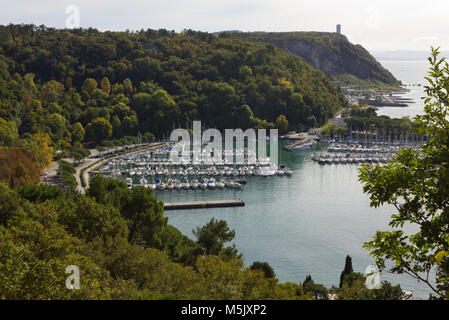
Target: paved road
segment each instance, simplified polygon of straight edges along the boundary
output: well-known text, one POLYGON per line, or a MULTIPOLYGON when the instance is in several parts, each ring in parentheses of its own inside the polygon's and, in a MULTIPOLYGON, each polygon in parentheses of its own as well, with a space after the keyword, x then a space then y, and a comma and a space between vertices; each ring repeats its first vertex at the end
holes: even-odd
POLYGON ((76 172, 75 177, 78 185, 77 187, 77 191, 82 193, 86 190, 82 187, 80 175, 82 170, 97 161, 101 159, 96 157, 101 153, 99 151, 95 149, 90 149, 92 150, 88 150, 91 152, 91 156, 90 156, 82 163, 76 167, 76 172))
MULTIPOLYGON (((76 172, 75 177, 78 184, 77 191, 84 192, 83 188, 81 188, 81 183, 80 176, 81 170, 82 170, 93 163, 100 159, 95 157, 101 153, 95 149, 90 149, 91 155, 75 168, 76 172)), ((43 178, 42 183, 45 183, 55 185, 59 185, 60 183, 58 175, 58 169, 59 167, 58 162, 53 162, 52 164, 43 170, 43 178)), ((74 162, 72 158, 67 158, 61 159, 73 164, 74 162)), ((104 152, 108 152, 110 149, 104 152)))
MULTIPOLYGON (((77 183, 77 191, 81 193, 85 193, 85 188, 82 187, 81 179, 80 177, 81 171, 96 162, 100 162, 103 158, 97 157, 101 153, 95 149, 90 149, 91 155, 75 168, 76 170, 75 176, 77 183)), ((52 184, 55 185, 59 185, 60 183, 58 175, 58 164, 59 163, 55 162, 43 170, 43 178, 42 183, 52 184)), ((94 168, 90 168, 84 172, 84 178, 86 185, 86 189, 89 185, 89 171, 94 168)), ((150 150, 161 143, 153 143, 149 145, 150 150)), ((110 151, 115 151, 115 147, 106 150, 102 153, 107 153, 110 151)), ((62 159, 73 164, 73 159, 69 158, 62 159)), ((129 155, 130 154, 141 151, 139 150, 129 151, 129 155)), ((129 148, 132 149, 138 145, 130 145, 129 148)), ((122 151, 125 148, 123 147, 117 149, 118 151, 122 151)), ((123 154, 118 156, 123 156, 123 154)))
MULTIPOLYGON (((103 163, 105 159, 99 158, 95 158, 95 159, 86 165, 82 167, 77 170, 77 179, 78 185, 77 190, 82 193, 84 193, 85 189, 89 187, 89 176, 90 178, 89 172, 94 169, 101 166, 103 163), (86 183, 85 188, 82 188, 80 176, 81 170, 82 170, 87 167, 91 164, 97 162, 98 162, 98 165, 96 165, 84 171, 83 175, 84 177, 85 185, 86 183)), ((140 151, 146 146, 141 146, 140 150, 135 150, 127 152, 126 154, 132 154, 140 151)), ((156 143, 148 145, 147 145, 150 149, 155 147, 154 146, 158 144, 156 143)), ((121 157, 124 155, 122 154, 107 159, 107 161, 117 157, 121 157)), ((138 147, 138 145, 130 145, 129 148, 132 149, 136 147, 138 147)), ((123 148, 118 150, 122 152, 123 148)))
POLYGON ((56 185, 58 185, 58 176, 57 178, 58 167, 59 167, 57 162, 52 162, 48 167, 44 169, 42 174, 41 183, 56 185))

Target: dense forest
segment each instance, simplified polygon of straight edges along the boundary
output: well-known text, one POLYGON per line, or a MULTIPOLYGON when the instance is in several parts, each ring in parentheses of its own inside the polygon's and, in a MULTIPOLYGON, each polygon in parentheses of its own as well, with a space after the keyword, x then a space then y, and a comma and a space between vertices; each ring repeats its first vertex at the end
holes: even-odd
POLYGON ((235 238, 235 231, 230 229, 225 221, 212 220, 207 224, 192 231, 197 241, 190 239, 169 224, 164 216, 162 203, 155 198, 150 189, 138 186, 130 191, 123 182, 94 176, 86 195, 64 191, 56 186, 42 185, 28 185, 13 189, 0 182, 0 299, 328 299, 330 294, 339 299, 400 299, 403 294, 401 288, 384 282, 381 289, 368 290, 365 285, 366 278, 361 274, 353 271, 347 260, 339 286, 328 289, 307 277, 303 283, 279 282, 272 267, 266 262, 254 262, 248 267, 234 245, 226 245, 235 238), (80 268, 80 288, 76 290, 66 290, 66 266, 74 265, 80 268))
POLYGON ((62 149, 84 142, 99 143, 109 139, 135 135, 139 132, 158 137, 166 136, 173 128, 188 127, 192 120, 202 120, 205 126, 219 129, 241 127, 272 128, 280 115, 285 116, 290 128, 311 127, 324 124, 346 101, 344 97, 325 75, 298 58, 270 45, 188 30, 182 33, 176 33, 165 30, 149 30, 132 33, 126 32, 100 32, 95 29, 61 30, 31 25, 0 26, 0 114, 2 143, 39 132, 48 134, 56 147, 62 149))
POLYGON ((387 70, 364 48, 360 45, 353 44, 348 40, 346 36, 335 33, 319 32, 232 32, 227 34, 232 37, 257 41, 270 44, 300 57, 317 69, 321 70, 334 80, 347 84, 353 87, 368 88, 394 88, 399 86, 400 82, 387 70))

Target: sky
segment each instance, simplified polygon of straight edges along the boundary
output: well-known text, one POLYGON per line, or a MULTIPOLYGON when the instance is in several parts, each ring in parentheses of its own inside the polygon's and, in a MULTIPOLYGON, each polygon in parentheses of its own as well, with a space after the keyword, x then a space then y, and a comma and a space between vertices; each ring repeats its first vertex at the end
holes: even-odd
POLYGON ((214 32, 226 30, 257 31, 318 31, 335 32, 337 23, 342 25, 342 33, 346 35, 351 42, 362 45, 370 51, 401 50, 429 50, 431 45, 438 46, 445 50, 449 50, 449 0, 273 0, 165 0, 161 1, 143 0, 0 0, 0 24, 5 25, 11 23, 18 24, 23 23, 62 28, 78 25, 77 15, 79 18, 79 26, 85 28, 92 27, 102 30, 123 30, 158 29, 163 28, 179 32, 186 29, 214 32))

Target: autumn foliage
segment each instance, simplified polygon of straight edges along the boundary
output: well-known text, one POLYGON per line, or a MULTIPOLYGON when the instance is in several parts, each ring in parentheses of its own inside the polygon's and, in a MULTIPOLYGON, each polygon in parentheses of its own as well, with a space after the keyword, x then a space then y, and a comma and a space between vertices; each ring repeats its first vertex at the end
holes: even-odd
POLYGON ((41 170, 38 166, 32 154, 17 147, 9 149, 7 148, 0 148, 0 181, 8 183, 11 187, 15 187, 32 183, 38 183, 41 170))

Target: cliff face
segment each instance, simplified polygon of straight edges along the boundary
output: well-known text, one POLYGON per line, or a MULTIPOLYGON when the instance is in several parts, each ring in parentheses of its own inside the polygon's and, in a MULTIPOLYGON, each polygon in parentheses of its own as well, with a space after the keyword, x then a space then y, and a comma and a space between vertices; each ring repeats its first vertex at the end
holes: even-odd
POLYGON ((381 66, 371 54, 361 46, 350 43, 345 36, 331 33, 306 32, 272 33, 256 32, 251 33, 239 33, 234 35, 252 40, 264 42, 280 48, 292 54, 297 55, 317 69, 319 69, 335 80, 339 80, 343 79, 348 80, 359 80, 395 86, 399 85, 399 81, 387 70, 381 66))

